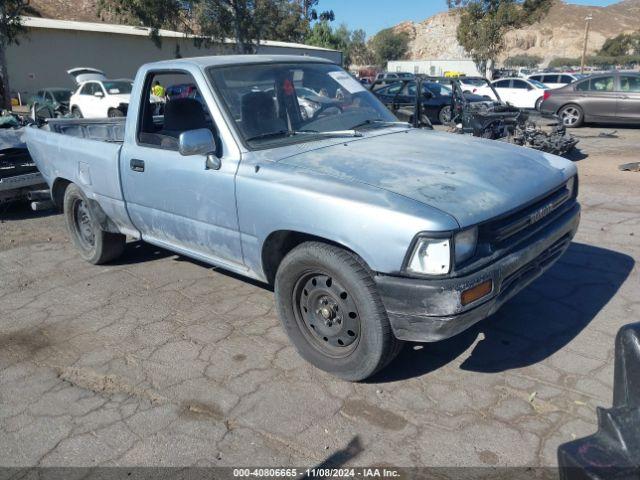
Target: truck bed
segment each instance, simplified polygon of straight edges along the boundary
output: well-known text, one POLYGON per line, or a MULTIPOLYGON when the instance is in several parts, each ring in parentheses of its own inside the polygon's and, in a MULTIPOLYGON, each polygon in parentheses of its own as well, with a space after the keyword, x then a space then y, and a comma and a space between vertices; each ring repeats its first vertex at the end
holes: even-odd
POLYGON ((115 143, 122 143, 124 138, 125 120, 124 116, 119 118, 99 119, 49 119, 44 129, 57 133, 87 139, 115 143))

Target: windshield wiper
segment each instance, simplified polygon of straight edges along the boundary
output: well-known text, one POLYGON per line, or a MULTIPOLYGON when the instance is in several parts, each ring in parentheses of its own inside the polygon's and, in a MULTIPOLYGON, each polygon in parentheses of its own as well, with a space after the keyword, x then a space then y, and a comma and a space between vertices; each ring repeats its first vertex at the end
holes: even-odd
POLYGON ((251 141, 260 139, 271 138, 282 136, 286 136, 289 137, 299 135, 310 135, 320 137, 362 137, 361 133, 352 129, 350 130, 324 131, 306 130, 283 130, 272 132, 268 132, 253 136, 246 139, 247 141, 251 141))
POLYGON ((367 119, 351 128, 356 129, 371 125, 379 124, 380 125, 396 125, 400 126, 411 127, 411 124, 407 122, 391 121, 387 121, 379 119, 367 119))

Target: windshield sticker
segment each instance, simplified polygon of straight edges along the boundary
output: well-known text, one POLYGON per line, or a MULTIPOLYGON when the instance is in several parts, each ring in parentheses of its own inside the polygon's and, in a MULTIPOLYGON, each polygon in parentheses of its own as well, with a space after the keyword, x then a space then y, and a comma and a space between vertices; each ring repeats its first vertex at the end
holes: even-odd
POLYGON ((336 71, 332 72, 328 72, 329 77, 330 76, 351 94, 355 94, 366 90, 361 84, 347 73, 340 71, 336 71))

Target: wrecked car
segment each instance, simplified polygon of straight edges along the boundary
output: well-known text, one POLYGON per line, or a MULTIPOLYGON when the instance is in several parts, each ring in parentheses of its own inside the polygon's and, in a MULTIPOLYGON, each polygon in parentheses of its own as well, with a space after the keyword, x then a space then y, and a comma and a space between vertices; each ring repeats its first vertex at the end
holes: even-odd
POLYGON ((274 286, 276 308, 284 329, 302 357, 319 368, 349 381, 364 380, 388 365, 399 352, 404 341, 435 342, 455 335, 491 314, 555 263, 568 247, 579 225, 577 167, 560 157, 503 143, 414 128, 398 121, 373 95, 338 65, 313 57, 253 55, 192 58, 146 64, 137 71, 127 119, 53 119, 44 126, 27 128, 27 146, 50 187, 54 202, 62 207, 71 239, 84 259, 97 265, 113 261, 125 251, 126 235, 274 286), (162 85, 194 83, 202 97, 169 99, 158 116, 150 99, 151 87, 158 80, 162 85), (299 87, 339 101, 339 108, 320 109, 306 119, 301 115, 299 87))
POLYGON ((578 139, 569 134, 562 123, 557 117, 550 127, 544 128, 532 121, 529 112, 503 102, 497 90, 490 83, 486 88, 491 89, 495 100, 489 99, 483 102, 470 103, 463 92, 460 83, 454 79, 451 83, 453 89, 451 126, 453 132, 472 135, 478 137, 496 140, 500 140, 558 155, 565 155, 571 152, 578 143, 578 139))
MULTIPOLYGON (((439 123, 445 125, 451 121, 452 89, 447 85, 423 80, 419 78, 416 80, 412 79, 404 80, 379 88, 377 83, 373 84, 371 90, 393 113, 405 120, 412 122, 413 115, 409 115, 409 118, 404 118, 403 112, 412 108, 415 103, 418 89, 423 92, 420 98, 420 107, 422 115, 427 117, 430 123, 439 123)), ((469 102, 484 102, 483 97, 469 93, 464 93, 465 100, 469 102)))
POLYGON ((32 192, 39 190, 47 186, 29 153, 23 139, 24 129, 1 129, 0 134, 0 204, 24 200, 31 200, 32 192))

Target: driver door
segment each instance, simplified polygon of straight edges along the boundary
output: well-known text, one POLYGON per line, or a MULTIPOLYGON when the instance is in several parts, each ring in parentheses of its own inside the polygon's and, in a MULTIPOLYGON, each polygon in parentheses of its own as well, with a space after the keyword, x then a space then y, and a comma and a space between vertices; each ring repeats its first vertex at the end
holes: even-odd
POLYGON ((166 72, 152 71, 147 74, 142 95, 142 112, 137 122, 135 142, 125 142, 121 155, 122 188, 131 219, 145 241, 217 264, 242 269, 242 256, 235 198, 235 173, 238 160, 227 157, 210 113, 213 106, 200 95, 195 98, 174 96, 163 105, 152 103, 151 88, 155 81, 169 89, 176 85, 191 84, 202 92, 209 86, 198 84, 190 73, 179 71, 166 72), (181 155, 178 150, 180 132, 203 128, 211 129, 219 148, 215 155, 222 159, 220 170, 206 169, 206 155, 181 155))

